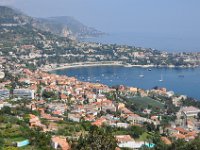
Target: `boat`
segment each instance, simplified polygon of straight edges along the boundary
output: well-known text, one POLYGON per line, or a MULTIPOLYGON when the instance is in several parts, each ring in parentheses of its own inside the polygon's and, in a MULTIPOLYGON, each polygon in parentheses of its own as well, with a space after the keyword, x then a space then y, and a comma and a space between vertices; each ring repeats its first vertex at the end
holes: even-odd
POLYGON ((132 67, 132 65, 131 64, 128 64, 124 65, 124 67, 132 67))
POLYGON ((101 80, 96 80, 97 83, 101 82, 99 81, 101 80))
POLYGON ((146 70, 151 71, 153 70, 149 68, 149 69, 146 70))
POLYGON ((159 82, 163 82, 163 80, 164 82, 163 77, 161 73, 161 77, 159 81, 159 82))
POLYGON ((144 78, 144 75, 142 74, 139 75, 140 78, 144 78))

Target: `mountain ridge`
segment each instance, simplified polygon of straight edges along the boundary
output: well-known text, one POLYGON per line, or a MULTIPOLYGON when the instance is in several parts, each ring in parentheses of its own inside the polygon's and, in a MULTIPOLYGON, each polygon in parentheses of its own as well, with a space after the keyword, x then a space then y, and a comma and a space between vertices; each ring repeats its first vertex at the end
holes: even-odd
POLYGON ((75 36, 80 38, 82 37, 86 37, 90 36, 88 37, 98 36, 103 34, 103 32, 101 32, 95 29, 96 28, 89 27, 85 25, 79 21, 74 18, 75 17, 67 16, 54 16, 56 17, 41 18, 43 19, 47 21, 47 22, 51 22, 56 24, 56 23, 63 27, 64 28, 66 28, 70 30, 71 32, 71 34, 75 35, 75 36))
POLYGON ((86 26, 79 21, 75 19, 74 18, 74 17, 65 16, 61 16, 44 18, 36 18, 29 16, 18 10, 10 7, 4 6, 0 6, 0 25, 9 26, 25 25, 28 24, 40 30, 46 31, 59 36, 63 37, 67 37, 71 39, 83 38, 88 37, 93 37, 98 36, 103 34, 103 33, 93 28, 89 27, 86 26))

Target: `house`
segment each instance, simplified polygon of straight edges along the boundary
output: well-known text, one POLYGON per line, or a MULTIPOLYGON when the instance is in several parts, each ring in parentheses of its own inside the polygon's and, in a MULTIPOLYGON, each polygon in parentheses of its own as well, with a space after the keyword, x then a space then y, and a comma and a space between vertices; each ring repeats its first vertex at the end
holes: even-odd
POLYGON ((53 136, 51 139, 51 144, 54 149, 71 150, 69 149, 71 149, 69 144, 64 136, 53 136))
POLYGON ((110 122, 109 125, 114 127, 115 126, 121 128, 128 128, 130 125, 128 123, 116 122, 118 123, 114 122, 110 122))
POLYGON ((52 121, 59 121, 64 120, 62 119, 64 118, 54 117, 49 114, 47 114, 43 112, 41 112, 41 118, 42 118, 52 121))
POLYGON ((12 104, 8 103, 9 102, 0 101, 0 111, 3 107, 7 106, 8 107, 12 107, 12 104))
POLYGON ((183 95, 182 95, 178 97, 173 97, 172 100, 173 105, 177 106, 175 107, 180 107, 182 103, 182 100, 185 100, 187 97, 183 95))
POLYGON ((196 132, 195 131, 191 131, 186 134, 185 135, 185 140, 188 141, 193 140, 198 136, 196 132))
POLYGON ((188 129, 193 130, 196 128, 197 124, 195 121, 188 119, 187 121, 187 125, 188 129))
POLYGON ((117 145, 121 148, 126 148, 135 149, 139 149, 143 144, 144 146, 144 142, 143 141, 139 142, 137 142, 129 135, 118 135, 116 136, 115 136, 117 143, 117 145))
POLYGON ((170 135, 175 134, 173 133, 177 133, 177 130, 175 130, 175 127, 169 126, 170 127, 166 127, 164 130, 164 132, 165 132, 170 135))
POLYGON ((133 93, 137 93, 138 89, 139 88, 134 87, 130 87, 129 90, 129 91, 133 93))
POLYGON ((75 122, 80 122, 82 117, 81 115, 77 113, 78 114, 73 114, 69 113, 68 115, 68 119, 75 122))
POLYGON ((87 114, 84 118, 85 121, 91 121, 89 122, 95 121, 95 117, 96 116, 92 115, 87 114))
POLYGON ((125 108, 125 104, 123 103, 118 103, 118 109, 122 109, 125 108))
POLYGON ((186 139, 184 140, 189 141, 195 139, 197 136, 197 132, 193 131, 189 131, 184 129, 185 128, 177 127, 175 128, 176 132, 177 133, 174 133, 171 135, 177 139, 186 139))
POLYGON ((34 90, 26 89, 14 89, 13 94, 14 97, 23 98, 34 99, 35 97, 35 91, 34 90))
POLYGON ((176 140, 181 139, 185 139, 185 135, 184 135, 180 133, 174 133, 173 135, 172 133, 172 138, 173 136, 176 140))
POLYGON ((166 94, 167 97, 171 97, 175 94, 174 93, 173 91, 170 91, 166 92, 166 94))
POLYGON ((162 136, 161 139, 166 145, 171 145, 172 143, 169 139, 169 138, 162 136))
POLYGON ((0 89, 0 100, 8 99, 10 96, 10 91, 7 89, 0 89))
POLYGON ((150 119, 139 116, 136 114, 132 114, 128 116, 127 121, 130 121, 133 125, 138 124, 143 124, 144 122, 153 123, 154 125, 158 125, 160 123, 155 121, 154 121, 150 119))
POLYGON ((107 120, 104 118, 100 118, 98 119, 94 122, 91 124, 99 127, 101 126, 105 123, 106 123, 107 120))
POLYGON ((57 131, 58 129, 58 125, 56 123, 52 122, 51 121, 48 125, 48 131, 57 131))
POLYGON ((179 127, 177 127, 174 129, 178 132, 177 133, 183 134, 183 135, 188 133, 188 131, 183 128, 179 127))
POLYGON ((41 128, 45 131, 46 130, 46 126, 40 122, 40 121, 39 117, 36 116, 32 114, 29 114, 30 120, 29 118, 29 123, 30 127, 37 127, 41 128))
POLYGON ((67 95, 63 94, 61 94, 60 97, 60 99, 65 101, 66 100, 68 99, 67 95))
POLYGON ((200 111, 200 109, 197 108, 193 106, 187 106, 189 107, 184 107, 179 110, 186 116, 189 117, 196 117, 200 111))

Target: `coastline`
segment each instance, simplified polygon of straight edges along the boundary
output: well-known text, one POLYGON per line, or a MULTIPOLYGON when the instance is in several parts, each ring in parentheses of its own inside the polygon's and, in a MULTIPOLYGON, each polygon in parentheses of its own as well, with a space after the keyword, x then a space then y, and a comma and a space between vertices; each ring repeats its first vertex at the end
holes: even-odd
POLYGON ((52 71, 65 69, 72 68, 86 67, 101 66, 118 66, 129 67, 133 67, 150 68, 195 68, 199 66, 182 66, 166 65, 136 65, 126 64, 122 62, 118 61, 104 61, 102 62, 84 62, 74 63, 58 64, 60 65, 56 64, 52 64, 41 68, 40 69, 47 72, 51 72, 52 71))
MULTIPOLYGON (((93 69, 93 65, 94 66, 104 66, 101 68, 94 69, 95 70, 107 68, 106 66, 110 66, 110 68, 108 68, 108 70, 113 68, 119 70, 123 69, 125 67, 126 70, 136 70, 142 68, 147 71, 151 71, 150 75, 151 74, 153 74, 152 79, 153 84, 151 82, 149 86, 144 85, 147 84, 144 82, 148 82, 146 76, 150 76, 147 72, 145 73, 140 70, 135 75, 136 78, 131 78, 131 76, 127 77, 125 80, 120 77, 121 78, 116 78, 116 83, 115 81, 114 76, 106 77, 106 79, 103 75, 102 79, 96 78, 92 79, 90 77, 88 81, 88 76, 84 76, 86 77, 80 79, 81 81, 86 82, 94 82, 96 83, 97 81, 104 84, 108 86, 117 85, 119 84, 117 80, 120 79, 120 84, 128 86, 133 86, 139 87, 143 89, 149 89, 156 86, 165 87, 171 91, 171 90, 182 94, 190 96, 188 97, 193 97, 198 100, 199 100, 199 95, 195 93, 195 89, 194 92, 186 92, 187 88, 186 90, 185 87, 178 88, 180 87, 177 85, 181 85, 184 81, 186 85, 191 86, 191 82, 189 81, 192 79, 188 79, 189 75, 188 74, 184 74, 183 71, 188 71, 191 69, 195 71, 196 71, 197 68, 198 74, 200 68, 196 67, 196 70, 194 67, 180 66, 170 66, 144 65, 135 65, 125 64, 121 62, 95 62, 97 63, 91 62, 82 62, 78 63, 74 63, 57 65, 55 64, 54 68, 49 68, 45 70, 44 69, 44 68, 40 68, 41 71, 43 71, 47 72, 51 74, 63 75, 67 75, 66 72, 71 70, 68 70, 66 69, 69 68, 79 68, 83 70, 88 69, 93 69), (165 77, 165 73, 164 76, 164 82, 158 82, 161 77, 162 71, 160 70, 156 70, 160 68, 171 72, 171 71, 176 72, 174 78, 170 79, 171 77, 169 79, 165 77), (171 81, 169 80, 173 80, 173 84, 175 80, 178 81, 176 85, 171 86, 171 81), (144 73, 145 77, 141 78, 139 75, 144 73), (56 70, 61 70, 61 72, 56 72, 56 70), (177 72, 176 68, 177 69, 182 69, 177 72), (128 78, 131 82, 129 84, 128 78), (134 80, 134 84, 133 85, 132 80, 134 80), (183 75, 183 77, 179 76, 183 75), (142 83, 137 83, 140 82, 142 83)), ((77 78, 78 76, 73 75, 73 73, 70 76, 77 78)), ((196 87, 199 87, 198 83, 197 85, 196 83, 196 87)), ((71 71, 72 72, 76 71, 76 69, 71 71)), ((81 75, 79 76, 83 76, 85 75, 81 75)))
POLYGON ((76 63, 62 64, 58 66, 51 66, 51 68, 40 68, 41 70, 49 72, 50 71, 59 70, 71 68, 87 67, 98 66, 124 66, 121 62, 117 62, 114 61, 110 62, 84 62, 76 63))

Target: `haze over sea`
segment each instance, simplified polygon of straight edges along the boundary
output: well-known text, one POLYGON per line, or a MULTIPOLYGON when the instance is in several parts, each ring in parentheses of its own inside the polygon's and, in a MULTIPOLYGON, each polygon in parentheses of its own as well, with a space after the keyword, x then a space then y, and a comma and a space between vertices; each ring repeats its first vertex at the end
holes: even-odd
POLYGON ((5 4, 10 5, 19 9, 31 16, 38 17, 67 16, 72 16, 88 26, 90 26, 109 34, 109 36, 105 36, 97 39, 91 39, 89 40, 107 43, 127 44, 141 47, 152 48, 169 51, 200 51, 200 45, 198 41, 200 41, 200 8, 199 10, 200 0, 165 0, 167 1, 155 0, 152 1, 148 0, 84 0, 34 0, 1 0, 0 4, 5 4))
POLYGON ((156 49, 158 50, 170 52, 200 52, 200 45, 199 40, 200 42, 200 36, 184 36, 169 34, 153 34, 147 33, 127 32, 115 33, 109 33, 105 35, 98 37, 81 39, 80 41, 93 42, 97 42, 107 44, 112 44, 127 45, 139 47, 156 49))

